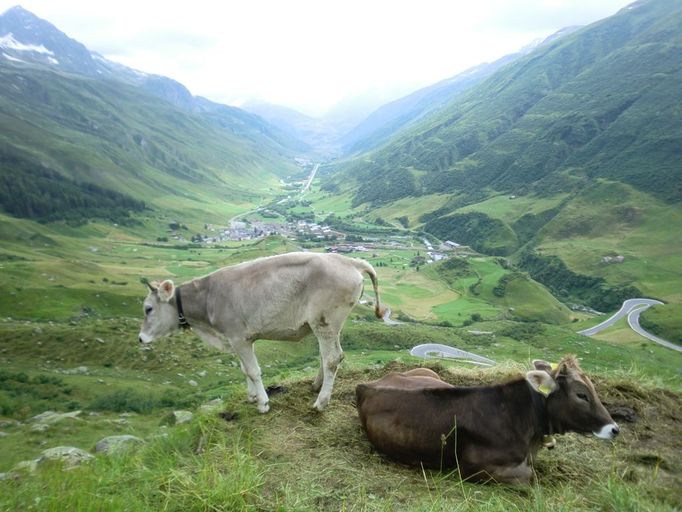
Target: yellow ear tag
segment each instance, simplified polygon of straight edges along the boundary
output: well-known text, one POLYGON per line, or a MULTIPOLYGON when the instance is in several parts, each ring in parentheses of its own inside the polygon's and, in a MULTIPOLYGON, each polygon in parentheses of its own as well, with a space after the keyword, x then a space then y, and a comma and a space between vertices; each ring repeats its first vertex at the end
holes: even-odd
POLYGON ((558 367, 558 363, 550 363, 551 370, 553 371, 557 369, 558 367))
POLYGON ((543 395, 548 396, 551 392, 552 391, 550 387, 543 385, 542 385, 538 387, 538 391, 543 394, 543 395))

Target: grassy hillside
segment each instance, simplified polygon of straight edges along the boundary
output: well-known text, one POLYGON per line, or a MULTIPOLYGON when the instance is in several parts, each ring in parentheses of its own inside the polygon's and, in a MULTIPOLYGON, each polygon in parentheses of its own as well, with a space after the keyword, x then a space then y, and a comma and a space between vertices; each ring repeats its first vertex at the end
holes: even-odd
POLYGON ((655 306, 646 311, 640 318, 640 323, 645 329, 654 334, 671 342, 682 345, 682 307, 676 303, 675 305, 655 306))
POLYGON ((115 208, 105 203, 107 193, 122 210, 139 210, 141 202, 166 209, 177 198, 178 210, 185 209, 185 200, 199 210, 218 200, 233 202, 256 197, 266 192, 278 177, 295 169, 284 148, 261 134, 262 130, 243 121, 222 127, 218 121, 221 112, 200 115, 186 112, 135 87, 111 80, 98 80, 53 72, 36 67, 7 65, 4 61, 0 65, 0 176, 3 181, 2 209, 16 215, 45 220, 72 216, 103 217, 115 208), (87 201, 99 203, 99 212, 87 201), (20 179, 12 179, 16 173, 21 173, 20 179))
POLYGON ((541 332, 522 323, 487 324, 497 335, 470 335, 466 330, 408 325, 390 327, 357 318, 346 326, 342 342, 348 356, 340 371, 330 408, 322 414, 310 411, 313 395, 309 387, 317 370, 317 348, 313 338, 300 343, 258 342, 257 347, 266 385, 284 385, 283 393, 272 395, 272 409, 266 418, 245 402, 244 381, 233 357, 210 350, 189 333, 154 342, 150 350, 143 350, 135 339, 139 322, 128 319, 61 324, 0 322, 1 353, 0 402, 5 435, 0 440, 3 455, 0 472, 8 472, 17 462, 37 457, 44 448, 69 444, 89 450, 104 436, 131 434, 146 440, 140 448, 114 456, 100 455, 84 468, 65 471, 57 464, 40 466, 36 472, 0 481, 0 509, 9 510, 29 508, 39 496, 41 509, 54 510, 69 508, 109 510, 207 509, 232 510, 337 510, 341 508, 368 510, 410 509, 501 510, 623 510, 673 510, 680 505, 677 491, 682 473, 678 458, 680 421, 676 412, 681 398, 675 366, 681 361, 663 348, 588 340, 553 326, 541 332), (530 488, 462 483, 453 475, 400 466, 374 452, 362 433, 353 402, 355 385, 390 371, 423 364, 406 353, 415 342, 446 342, 487 355, 502 363, 497 369, 471 370, 454 363, 428 364, 448 380, 461 386, 501 380, 524 370, 533 356, 554 360, 567 351, 579 353, 607 407, 631 407, 637 414, 634 424, 621 420, 622 435, 612 443, 575 435, 559 436, 556 450, 541 453, 536 468, 538 481, 530 488), (29 418, 48 409, 61 412, 83 410, 78 418, 59 421, 40 433, 29 418), (198 415, 188 425, 166 426, 171 410, 191 409, 198 415), (218 409, 199 413, 198 406, 220 396, 224 401, 218 409))
POLYGON ((615 309, 622 298, 633 292, 678 302, 682 276, 677 255, 682 249, 673 227, 680 216, 680 153, 682 128, 678 114, 682 101, 678 84, 682 76, 682 40, 678 29, 682 21, 680 5, 669 0, 642 0, 612 16, 541 47, 504 68, 450 103, 444 110, 395 136, 384 148, 337 165, 334 172, 327 173, 323 189, 331 193, 342 192, 357 211, 369 211, 395 224, 402 215, 408 226, 467 245, 486 254, 509 256, 536 277, 540 274, 525 255, 556 256, 570 273, 574 288, 543 282, 564 300, 583 303, 599 309, 615 309), (623 256, 616 264, 603 264, 602 259, 623 256))
MULTIPOLYGON (((682 12, 676 2, 668 0, 649 0, 544 46, 501 70, 439 113, 395 138, 390 145, 350 172, 364 182, 366 178, 391 180, 397 184, 403 178, 402 171, 412 169, 426 173, 414 180, 414 191, 400 186, 403 195, 438 192, 475 194, 484 187, 517 194, 533 190, 541 193, 569 191, 590 178, 603 177, 628 183, 670 201, 679 200, 682 195, 676 185, 676 148, 679 144, 679 117, 659 114, 678 110, 681 99, 677 85, 681 67, 679 26, 682 12)), ((380 204, 392 198, 377 196, 367 200, 380 204)), ((370 185, 368 180, 358 188, 359 199, 370 185)))

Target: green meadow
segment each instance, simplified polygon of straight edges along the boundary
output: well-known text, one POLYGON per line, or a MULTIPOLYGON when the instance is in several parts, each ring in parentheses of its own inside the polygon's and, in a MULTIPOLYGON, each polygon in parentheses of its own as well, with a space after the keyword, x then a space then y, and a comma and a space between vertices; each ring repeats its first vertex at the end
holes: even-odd
MULTIPOLYGON (((346 355, 328 411, 313 413, 311 384, 320 362, 315 338, 309 337, 300 342, 258 341, 256 347, 266 386, 273 386, 271 412, 262 417, 246 400, 244 378, 234 357, 207 347, 193 333, 180 333, 142 348, 137 339, 145 290, 139 278, 171 278, 179 283, 241 261, 301 249, 321 251, 332 242, 300 242, 274 236, 254 241, 196 244, 188 241, 192 235, 206 232, 205 225, 226 226, 230 217, 254 209, 250 202, 200 211, 189 209, 186 216, 140 215, 132 227, 99 220, 76 226, 66 222, 38 223, 1 215, 0 293, 0 451, 0 510, 395 510, 397 506, 411 510, 675 510, 680 507, 679 417, 682 357, 635 335, 622 322, 590 339, 576 333, 602 318, 570 310, 508 258, 482 255, 470 249, 451 253, 441 262, 425 264, 424 234, 404 228, 398 217, 407 216, 409 227, 418 227, 418 209, 409 204, 369 214, 358 208, 343 214, 348 204, 314 189, 307 197, 312 203, 287 206, 283 214, 312 214, 319 223, 331 213, 339 215, 369 249, 349 254, 369 260, 378 272, 382 302, 390 306, 397 325, 389 326, 374 318, 370 306, 358 305, 345 325, 341 340, 346 355), (569 352, 578 356, 608 407, 628 407, 637 414, 635 423, 621 422, 624 434, 611 444, 573 435, 562 436, 555 451, 542 453, 536 466, 537 480, 531 487, 477 485, 460 481, 456 475, 400 466, 372 451, 361 430, 353 404, 355 385, 393 370, 428 365, 456 384, 501 381, 528 369, 533 358, 556 361, 569 352), (59 463, 41 463, 33 473, 16 465, 37 458, 47 447, 76 446, 92 453, 98 440, 111 435, 133 435, 145 441, 134 450, 112 455, 99 454, 83 467, 65 471, 59 463), (422 343, 445 343, 495 360, 497 366, 484 370, 453 361, 423 361, 410 355, 410 348, 422 343), (47 411, 77 415, 38 429, 35 416, 47 411), (191 422, 174 426, 171 414, 179 409, 194 412, 191 422), (169 240, 171 223, 183 225, 177 230, 187 241, 169 240), (223 400, 216 410, 199 408, 215 399, 223 400)), ((676 316, 665 305, 642 316, 651 330, 666 336, 675 331, 676 316)), ((521 213, 502 198, 478 206, 511 221, 521 213)), ((254 212, 250 219, 271 219, 254 212)), ((537 211, 553 207, 551 200, 537 211)))

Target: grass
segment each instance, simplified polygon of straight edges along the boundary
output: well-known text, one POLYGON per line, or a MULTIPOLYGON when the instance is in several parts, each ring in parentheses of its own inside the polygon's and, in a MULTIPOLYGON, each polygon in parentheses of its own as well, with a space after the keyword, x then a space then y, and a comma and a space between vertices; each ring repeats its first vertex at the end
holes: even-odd
POLYGON ((653 333, 671 342, 682 345, 682 306, 675 304, 666 304, 664 305, 657 305, 650 308, 640 317, 640 322, 643 327, 653 333))
POLYGON ((416 229, 422 224, 419 218, 426 211, 435 210, 445 205, 450 196, 442 194, 432 194, 419 197, 419 201, 415 201, 414 198, 408 198, 400 199, 385 206, 378 208, 372 210, 372 215, 383 218, 396 226, 400 226, 397 219, 404 216, 408 218, 410 229, 416 229))
POLYGON ((481 212, 511 224, 526 214, 538 214, 557 206, 566 198, 567 194, 561 194, 551 197, 527 196, 515 196, 507 194, 495 196, 475 204, 463 207, 456 210, 458 213, 481 212))
POLYGON ((547 323, 560 324, 568 322, 572 316, 571 312, 568 308, 553 297, 549 291, 542 286, 525 278, 515 278, 507 286, 504 298, 504 302, 517 318, 528 321, 542 321, 547 323))
POLYGON ((568 206, 544 228, 541 245, 543 252, 559 255, 573 271, 591 275, 601 275, 610 283, 635 283, 646 295, 679 304, 682 300, 679 284, 681 276, 680 241, 670 226, 682 223, 682 211, 623 184, 601 183, 568 206), (622 254, 625 258, 622 264, 602 264, 603 256, 622 254), (569 235, 568 231, 576 231, 569 235))
MULTIPOLYGON (((356 382, 376 378, 390 370, 412 367, 415 363, 391 363, 370 369, 345 366, 340 372, 330 408, 322 414, 310 410, 312 377, 297 376, 278 381, 288 390, 271 398, 272 411, 266 416, 259 415, 238 393, 227 398, 224 409, 236 414, 236 419, 226 422, 213 413, 202 413, 190 424, 167 429, 165 438, 152 435, 141 449, 114 457, 100 456, 86 468, 62 472, 58 467, 41 467, 34 476, 1 482, 0 506, 6 510, 39 508, 43 510, 85 509, 112 510, 394 510, 398 507, 407 510, 673 510, 681 505, 677 487, 680 482, 679 419, 659 421, 676 411, 680 395, 645 385, 633 384, 614 375, 594 381, 605 404, 632 406, 640 417, 635 424, 622 423, 623 434, 613 443, 572 435, 560 436, 555 451, 541 453, 536 467, 537 481, 530 487, 460 483, 455 475, 401 466, 373 451, 361 430, 353 402, 356 382)), ((494 381, 517 372, 520 365, 507 365, 498 370, 467 370, 431 364, 445 379, 458 385, 494 381)))

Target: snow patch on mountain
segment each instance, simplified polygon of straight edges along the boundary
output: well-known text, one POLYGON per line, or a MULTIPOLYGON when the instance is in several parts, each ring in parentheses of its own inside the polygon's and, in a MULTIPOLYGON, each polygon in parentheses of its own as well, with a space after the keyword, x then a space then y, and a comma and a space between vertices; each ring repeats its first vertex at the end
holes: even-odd
POLYGON ((5 58, 8 60, 21 63, 26 63, 26 62, 22 60, 9 55, 3 52, 2 54, 4 58, 5 58))
POLYGON ((49 55, 54 55, 54 53, 46 48, 44 45, 34 45, 21 43, 21 42, 16 40, 11 32, 1 37, 0 38, 0 47, 17 51, 27 51, 39 53, 49 55))

